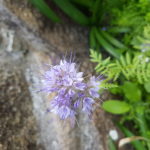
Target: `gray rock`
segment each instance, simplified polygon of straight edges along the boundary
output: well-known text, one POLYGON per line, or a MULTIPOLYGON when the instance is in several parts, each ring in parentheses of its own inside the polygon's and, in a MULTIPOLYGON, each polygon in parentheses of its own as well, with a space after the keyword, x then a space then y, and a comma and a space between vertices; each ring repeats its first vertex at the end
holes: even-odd
MULTIPOLYGON (((65 48, 72 49, 77 49, 77 44, 79 49, 84 49, 81 51, 77 51, 78 61, 82 61, 81 66, 83 71, 86 71, 87 74, 91 73, 93 67, 90 63, 85 53, 87 46, 87 39, 85 38, 84 44, 80 45, 80 39, 72 45, 70 43, 79 37, 79 39, 84 35, 80 36, 82 33, 73 35, 80 29, 72 28, 71 31, 66 30, 62 30, 58 32, 57 28, 62 29, 58 25, 55 30, 53 30, 49 36, 49 42, 45 37, 41 37, 39 33, 42 31, 36 32, 28 23, 21 20, 16 17, 2 0, 0 0, 0 50, 1 64, 2 68, 9 68, 7 72, 5 69, 1 70, 3 77, 0 83, 0 88, 3 87, 6 89, 1 92, 4 96, 0 101, 3 105, 0 106, 5 108, 0 109, 0 114, 4 113, 6 116, 3 117, 4 121, 0 119, 3 127, 5 123, 16 124, 12 128, 9 126, 4 130, 0 128, 0 133, 2 133, 0 144, 4 149, 17 150, 17 145, 20 150, 30 149, 35 150, 43 149, 50 150, 103 150, 103 149, 107 150, 107 144, 103 142, 104 136, 103 137, 92 119, 90 122, 86 116, 81 113, 78 117, 78 122, 74 128, 71 127, 69 122, 63 122, 55 115, 51 113, 46 113, 46 110, 52 97, 52 96, 36 92, 37 86, 42 85, 40 75, 44 70, 43 65, 45 63, 51 64, 60 60, 60 55, 65 54, 64 50, 65 48), (7 80, 9 83, 9 77, 3 74, 8 74, 9 70, 17 74, 14 79, 7 88, 7 80), (21 98, 18 99, 13 96, 9 95, 9 91, 14 90, 21 98), (66 37, 66 31, 70 34, 70 38, 64 41, 63 37, 67 38, 66 37), (59 41, 57 46, 53 40, 52 41, 53 36, 59 41), (8 116, 6 112, 9 110, 9 107, 13 107, 8 116), (31 148, 27 146, 32 142, 35 146, 31 148), (18 139, 24 141, 21 143, 13 141, 18 139), (11 148, 7 147, 8 142, 13 146, 11 148), (23 86, 26 90, 25 91, 19 84, 26 84, 23 86), (59 48, 59 42, 64 44, 59 48), (13 111, 17 113, 13 117, 13 111), (32 136, 29 131, 33 132, 32 136), (27 90, 27 94, 23 93, 27 90), (64 36, 62 37, 59 36, 60 34, 64 36), (14 133, 16 129, 18 131, 14 133), (20 81, 15 81, 16 79, 20 81)), ((105 118, 105 114, 103 113, 103 118, 105 118)), ((105 140, 107 136, 105 132, 105 140)))

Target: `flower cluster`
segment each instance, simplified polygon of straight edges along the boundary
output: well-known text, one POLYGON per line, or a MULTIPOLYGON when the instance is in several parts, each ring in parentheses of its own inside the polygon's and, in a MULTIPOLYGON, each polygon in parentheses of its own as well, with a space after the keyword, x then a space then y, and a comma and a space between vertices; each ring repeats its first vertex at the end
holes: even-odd
POLYGON ((94 77, 94 76, 90 78, 88 82, 85 82, 83 76, 83 72, 78 72, 77 68, 75 63, 71 63, 66 61, 67 60, 62 60, 59 65, 52 66, 49 70, 44 73, 43 83, 44 87, 42 90, 48 93, 55 93, 55 97, 50 101, 50 111, 53 112, 59 116, 62 120, 69 118, 74 121, 76 116, 78 112, 78 110, 81 110, 86 113, 90 118, 93 108, 94 100, 95 98, 99 98, 99 92, 98 94, 100 82, 94 77))

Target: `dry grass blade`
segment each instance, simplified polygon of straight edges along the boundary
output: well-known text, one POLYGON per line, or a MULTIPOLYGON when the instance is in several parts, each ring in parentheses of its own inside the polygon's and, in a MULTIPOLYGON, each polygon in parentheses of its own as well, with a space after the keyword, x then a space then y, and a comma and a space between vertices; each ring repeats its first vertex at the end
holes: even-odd
POLYGON ((137 140, 142 140, 150 142, 148 139, 140 136, 134 136, 130 137, 124 138, 120 140, 118 145, 119 147, 119 148, 125 145, 126 144, 130 143, 137 140))

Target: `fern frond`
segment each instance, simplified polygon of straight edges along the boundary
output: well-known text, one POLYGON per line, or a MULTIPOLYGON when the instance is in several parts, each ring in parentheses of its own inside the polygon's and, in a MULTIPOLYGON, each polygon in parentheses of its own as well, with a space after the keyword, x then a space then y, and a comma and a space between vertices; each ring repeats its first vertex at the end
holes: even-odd
POLYGON ((110 58, 109 58, 102 60, 102 57, 99 57, 100 53, 99 55, 98 52, 92 52, 91 54, 92 58, 96 60, 97 59, 97 63, 98 63, 96 67, 95 66, 96 72, 97 72, 107 77, 108 80, 112 80, 116 81, 121 75, 128 80, 131 80, 139 82, 141 85, 149 80, 150 80, 150 62, 146 62, 145 59, 141 59, 139 55, 132 56, 128 53, 127 52, 125 56, 122 55, 119 60, 115 60, 114 62, 110 61, 110 58), (98 60, 97 58, 100 58, 98 62, 98 60))
POLYGON ((132 64, 131 63, 131 57, 129 53, 126 53, 126 57, 125 55, 126 59, 127 66, 128 65, 132 64))
POLYGON ((100 88, 110 89, 111 88, 115 88, 119 86, 117 84, 107 83, 103 82, 100 86, 100 88))
POLYGON ((101 62, 102 58, 101 54, 100 54, 97 52, 91 49, 90 52, 91 61, 93 62, 97 62, 97 63, 101 62))

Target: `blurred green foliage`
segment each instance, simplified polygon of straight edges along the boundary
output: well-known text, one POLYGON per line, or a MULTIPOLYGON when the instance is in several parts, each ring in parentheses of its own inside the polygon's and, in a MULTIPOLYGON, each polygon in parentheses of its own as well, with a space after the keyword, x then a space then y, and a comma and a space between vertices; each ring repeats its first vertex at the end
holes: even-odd
MULTIPOLYGON (((97 50, 103 49, 107 51, 108 53, 117 58, 119 58, 120 54, 126 50, 127 48, 125 45, 120 42, 108 32, 104 32, 103 30, 107 29, 108 22, 106 19, 106 17, 110 18, 111 16, 109 10, 110 12, 110 7, 114 7, 114 8, 119 5, 121 5, 121 3, 119 0, 115 0, 112 2, 108 0, 51 0, 52 3, 56 5, 59 9, 74 21, 79 24, 85 26, 89 27, 90 31, 89 35, 89 39, 90 47, 97 50)), ((63 23, 63 19, 59 17, 59 15, 50 7, 46 1, 42 0, 30 0, 32 4, 33 4, 46 16, 50 19, 55 22, 59 22, 63 23)))
MULTIPOLYGON (((125 55, 121 55, 119 59, 111 59, 110 57, 103 59, 101 54, 97 51, 91 50, 90 56, 92 62, 97 63, 96 67, 95 68, 96 72, 101 74, 101 75, 105 76, 105 82, 111 81, 115 82, 119 86, 117 87, 113 87, 109 89, 112 94, 116 95, 120 95, 121 99, 116 100, 113 99, 103 102, 102 107, 105 110, 110 113, 119 115, 123 114, 121 119, 122 125, 126 122, 132 122, 134 125, 134 131, 135 129, 138 136, 142 136, 148 139, 150 139, 150 117, 146 117, 146 116, 150 116, 150 111, 148 111, 150 107, 150 62, 145 61, 146 58, 143 55, 141 58, 141 53, 132 53, 135 55, 131 55, 128 51, 125 55)), ((148 150, 150 149, 150 142, 143 142, 144 146, 141 142, 143 148, 143 146, 148 150)), ((139 142, 134 142, 133 146, 137 149, 137 147, 136 143, 141 143, 139 142)), ((126 137, 127 136, 129 135, 125 133, 126 137)), ((123 130, 123 132, 125 131, 127 130, 123 130)))

